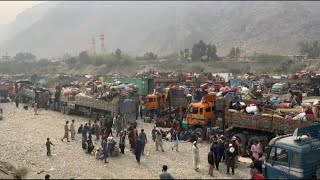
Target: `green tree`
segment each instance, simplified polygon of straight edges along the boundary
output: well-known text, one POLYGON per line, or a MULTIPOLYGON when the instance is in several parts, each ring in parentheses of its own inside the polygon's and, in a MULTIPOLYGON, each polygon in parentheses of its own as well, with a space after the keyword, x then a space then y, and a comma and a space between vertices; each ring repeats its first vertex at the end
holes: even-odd
POLYGON ((122 55, 121 57, 122 53, 120 49, 118 47, 115 52, 115 56, 117 59, 121 59, 122 57, 122 55))
POLYGON ((186 59, 187 61, 190 56, 190 54, 189 49, 185 49, 184 52, 185 59, 186 59))
POLYGON ((303 54, 307 54, 307 57, 311 59, 315 59, 320 58, 320 45, 319 41, 313 41, 312 43, 310 42, 302 42, 298 44, 300 49, 300 53, 303 54))
POLYGON ((212 48, 212 52, 211 56, 212 60, 218 60, 219 59, 216 53, 217 53, 217 50, 215 45, 212 45, 211 50, 212 48))
POLYGON ((238 46, 235 50, 236 59, 239 59, 240 57, 240 50, 238 46))
POLYGON ((184 60, 186 59, 185 54, 183 50, 180 50, 180 55, 181 59, 185 59, 184 60))
POLYGON ((228 57, 232 58, 230 59, 235 59, 236 55, 236 49, 233 47, 232 47, 229 53, 228 57))
POLYGON ((191 57, 192 61, 197 61, 201 58, 201 54, 199 45, 198 44, 194 44, 192 48, 192 52, 191 57))
POLYGON ((16 54, 13 58, 13 60, 17 61, 26 62, 32 62, 36 61, 36 56, 31 53, 25 52, 27 53, 23 52, 20 52, 16 54))
POLYGON ((90 64, 91 62, 90 63, 90 58, 87 53, 87 51, 84 51, 80 52, 78 57, 80 64, 90 64))
POLYGON ((209 43, 207 46, 206 53, 206 57, 208 61, 213 59, 212 48, 212 47, 209 43))

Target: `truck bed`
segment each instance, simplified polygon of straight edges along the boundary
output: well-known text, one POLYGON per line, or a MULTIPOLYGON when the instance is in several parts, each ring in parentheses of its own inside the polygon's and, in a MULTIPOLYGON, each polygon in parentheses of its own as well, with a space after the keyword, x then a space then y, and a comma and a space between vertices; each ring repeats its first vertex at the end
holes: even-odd
POLYGON ((63 94, 60 98, 60 101, 67 103, 73 103, 73 104, 87 107, 109 111, 113 112, 116 111, 118 103, 117 105, 119 98, 114 98, 111 102, 100 100, 98 100, 94 98, 86 96, 76 95, 74 98, 74 100, 71 100, 68 96, 64 95, 63 94))
POLYGON ((297 128, 305 126, 311 125, 315 122, 311 121, 293 120, 288 120, 273 115, 267 116, 257 115, 245 114, 230 112, 226 112, 225 117, 225 125, 229 127, 233 126, 236 127, 250 129, 255 130, 264 131, 272 133, 288 134, 291 133, 297 128))

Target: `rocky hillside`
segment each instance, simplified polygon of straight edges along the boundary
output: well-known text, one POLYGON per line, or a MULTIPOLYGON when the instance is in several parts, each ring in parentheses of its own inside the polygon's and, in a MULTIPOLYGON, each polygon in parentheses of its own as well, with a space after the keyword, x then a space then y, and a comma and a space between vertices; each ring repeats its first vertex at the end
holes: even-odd
MULTIPOLYGON (((105 35, 105 41, 107 52, 114 51, 117 47, 130 54, 143 53, 147 51, 153 51, 160 54, 166 53, 185 48, 190 48, 193 43, 201 39, 217 45, 219 55, 225 55, 232 46, 241 46, 249 54, 255 51, 260 52, 283 54, 295 54, 298 49, 297 45, 299 41, 312 40, 320 37, 320 21, 318 17, 320 10, 320 2, 283 2, 279 1, 269 2, 248 2, 225 2, 221 1, 205 2, 190 1, 185 2, 105 2, 59 2, 56 6, 51 6, 49 10, 27 28, 21 31, 9 40, 1 42, 0 49, 7 49, 10 55, 20 51, 29 51, 41 56, 48 56, 61 55, 67 52, 75 54, 80 51, 89 49, 89 41, 92 35, 99 36, 102 31, 105 35)), ((97 40, 97 51, 99 52, 99 44, 97 40)))

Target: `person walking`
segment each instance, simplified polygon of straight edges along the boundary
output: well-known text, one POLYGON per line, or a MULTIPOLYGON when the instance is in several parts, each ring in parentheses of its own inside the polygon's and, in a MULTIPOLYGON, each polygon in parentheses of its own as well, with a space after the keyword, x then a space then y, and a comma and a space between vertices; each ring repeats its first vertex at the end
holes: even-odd
POLYGON ((102 141, 103 156, 102 159, 103 161, 104 159, 105 163, 108 163, 107 159, 108 155, 108 147, 107 138, 105 137, 102 141))
POLYGON ((208 158, 207 156, 208 160, 209 168, 209 173, 207 173, 211 176, 213 176, 213 172, 214 166, 215 162, 214 164, 214 158, 215 160, 214 155, 213 148, 210 148, 210 150, 208 154, 208 158))
POLYGON ((155 140, 156 147, 156 151, 160 150, 159 149, 159 145, 162 151, 163 152, 164 152, 163 148, 162 137, 162 132, 161 134, 160 130, 157 129, 156 134, 156 142, 155 140))
POLYGON ((143 141, 139 138, 138 138, 135 143, 135 144, 134 148, 135 147, 134 151, 137 162, 140 163, 140 160, 143 148, 143 141))
POLYGON ((152 130, 152 134, 151 132, 152 136, 152 139, 155 143, 156 138, 156 134, 157 130, 156 131, 156 127, 155 125, 153 129, 152 130))
POLYGON ((69 140, 69 132, 70 130, 68 126, 69 122, 70 121, 66 121, 66 123, 64 127, 64 131, 65 131, 63 138, 61 139, 62 143, 64 139, 67 139, 67 142, 71 142, 69 140))
POLYGON ((142 155, 144 155, 144 149, 147 142, 147 137, 145 133, 144 134, 144 129, 141 129, 141 132, 138 139, 140 139, 142 142, 142 155))
POLYGON ((174 149, 178 152, 179 152, 178 147, 179 143, 179 139, 177 131, 174 131, 173 134, 172 138, 173 140, 172 152, 174 149))
POLYGON ((220 144, 216 141, 214 141, 213 145, 214 161, 216 169, 217 170, 219 170, 219 164, 221 160, 221 149, 220 144))
POLYGON ((159 176, 161 180, 162 179, 176 179, 168 172, 167 171, 168 168, 167 165, 163 165, 162 170, 162 171, 159 176))
POLYGON ((38 109, 37 105, 38 107, 37 103, 34 103, 34 114, 37 115, 38 115, 37 111, 38 113, 38 109))
POLYGON ((19 106, 19 100, 16 96, 15 100, 16 108, 20 107, 19 106))
POLYGON ((87 134, 89 130, 89 128, 87 124, 88 123, 86 123, 82 131, 82 148, 85 149, 86 149, 86 145, 87 139, 88 139, 87 134))
POLYGON ((140 106, 140 117, 142 120, 143 116, 143 109, 141 104, 140 106))
POLYGON ((119 148, 120 148, 122 154, 124 154, 125 146, 125 142, 126 132, 125 131, 121 131, 120 134, 119 148))
POLYGON ((76 121, 73 119, 70 127, 71 131, 71 140, 74 140, 76 132, 75 126, 74 122, 76 121))
POLYGON ((95 125, 96 130, 95 128, 96 141, 99 141, 100 139, 100 134, 101 132, 100 129, 101 131, 100 127, 100 123, 96 121, 94 121, 95 125))
POLYGON ((200 163, 199 149, 197 145, 197 143, 195 140, 193 143, 192 149, 193 165, 195 170, 198 171, 200 163))
POLYGON ((227 174, 229 174, 230 168, 232 169, 232 173, 234 176, 235 163, 236 153, 235 149, 232 144, 229 144, 229 148, 228 148, 226 156, 227 160, 227 174))
POLYGON ((51 145, 53 145, 54 146, 50 140, 51 139, 47 138, 46 146, 47 150, 47 156, 51 156, 51 145))

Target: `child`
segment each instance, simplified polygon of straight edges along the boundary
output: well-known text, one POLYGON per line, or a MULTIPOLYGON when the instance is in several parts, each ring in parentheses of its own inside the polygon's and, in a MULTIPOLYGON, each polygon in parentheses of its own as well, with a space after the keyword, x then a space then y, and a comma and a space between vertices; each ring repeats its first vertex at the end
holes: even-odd
POLYGON ((53 145, 49 138, 47 138, 46 146, 47 148, 47 156, 51 156, 51 152, 50 145, 53 145))

